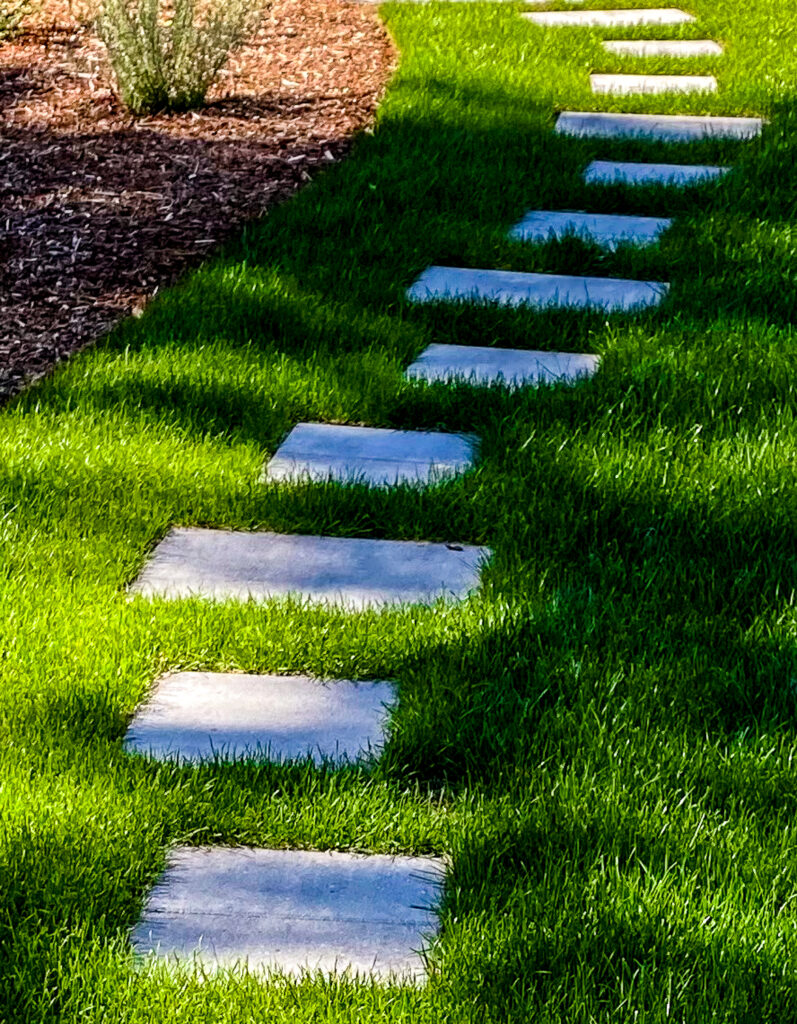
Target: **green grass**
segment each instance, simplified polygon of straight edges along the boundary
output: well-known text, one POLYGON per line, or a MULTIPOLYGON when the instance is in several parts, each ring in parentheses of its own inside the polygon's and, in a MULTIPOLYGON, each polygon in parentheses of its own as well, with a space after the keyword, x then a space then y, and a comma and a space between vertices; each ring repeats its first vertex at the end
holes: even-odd
POLYGON ((6 1024, 248 1024, 255 1021, 338 1022, 766 1022, 797 1017, 797 775, 796 530, 797 389, 794 372, 797 228, 797 16, 780 0, 688 0, 699 21, 666 34, 722 39, 725 58, 682 62, 684 70, 716 73, 720 91, 713 97, 592 98, 587 72, 654 66, 603 54, 593 31, 544 32, 520 20, 514 5, 390 5, 383 10, 402 57, 375 127, 354 153, 96 349, 81 355, 6 408, 0 419, 0 1019, 6 1024), (452 863, 425 989, 320 981, 262 983, 239 972, 201 981, 135 966, 125 938, 171 843, 243 843, 446 855, 452 863), (489 544, 496 552, 479 594, 461 606, 350 615, 287 603, 215 605, 129 601, 124 590, 171 523, 489 544), (120 748, 128 717, 161 671, 182 667, 396 679, 400 695, 383 761, 371 770, 241 763, 188 770, 127 758, 120 748), (474 431, 483 437, 480 466, 433 491, 261 485, 261 462, 299 419, 474 431), (409 308, 402 292, 430 262, 671 280, 671 296, 655 314, 614 316, 455 307, 409 308), (402 368, 431 341, 600 352, 603 369, 590 383, 515 393, 407 384, 402 368), (760 143, 675 146, 559 139, 551 133, 555 110, 605 108, 765 115, 772 121, 760 143), (505 230, 532 206, 676 215, 679 221, 657 250, 606 254, 574 240, 535 248, 508 242, 505 230), (592 157, 733 162, 733 176, 695 192, 585 190, 579 173, 592 157))

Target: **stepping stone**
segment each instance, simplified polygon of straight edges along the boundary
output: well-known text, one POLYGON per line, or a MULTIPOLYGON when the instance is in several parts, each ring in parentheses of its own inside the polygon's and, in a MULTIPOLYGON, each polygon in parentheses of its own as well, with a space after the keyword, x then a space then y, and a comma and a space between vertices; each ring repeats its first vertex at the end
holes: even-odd
POLYGON ((388 705, 395 700, 394 686, 387 682, 322 681, 304 676, 253 675, 234 673, 183 672, 161 678, 149 700, 136 711, 125 740, 126 749, 162 760, 197 762, 218 756, 231 759, 257 755, 280 761, 308 757, 319 765, 324 759, 350 762, 370 753, 377 753, 383 744, 388 705))
POLYGON ((667 25, 694 22, 694 17, 681 10, 672 8, 653 9, 602 10, 537 12, 526 13, 521 16, 539 26, 574 27, 626 27, 650 24, 667 25))
POLYGON ((407 293, 411 300, 421 302, 455 300, 490 301, 509 306, 528 305, 544 309, 552 307, 602 310, 606 312, 623 311, 659 305, 670 287, 666 283, 604 278, 598 278, 433 266, 426 269, 407 293))
POLYGON ((716 42, 709 40, 610 40, 602 43, 604 49, 609 52, 622 55, 641 57, 656 57, 689 58, 721 55, 723 51, 722 47, 716 42))
POLYGON ((763 119, 746 117, 691 116, 677 115, 576 112, 566 111, 559 116, 554 130, 559 134, 582 137, 619 138, 631 138, 635 137, 673 142, 686 142, 717 139, 747 140, 760 134, 763 126, 763 119))
POLYGON ((590 79, 593 93, 618 95, 717 92, 717 82, 713 76, 686 75, 608 74, 591 74, 590 79))
POLYGON ((698 165, 685 165, 654 163, 636 163, 605 161, 594 161, 589 164, 584 173, 584 181, 590 185, 603 184, 607 185, 620 184, 642 186, 652 185, 683 186, 694 185, 716 180, 729 172, 729 167, 698 165))
POLYGON ((265 600, 290 596, 299 599, 358 610, 375 606, 432 602, 439 598, 462 599, 478 587, 480 566, 491 554, 487 548, 454 544, 329 537, 195 528, 173 528, 157 547, 152 558, 130 590, 134 594, 168 599, 199 598, 214 600, 265 600))
POLYGON ((299 423, 290 433, 267 466, 265 477, 269 481, 334 480, 345 482, 357 481, 379 486, 408 482, 428 484, 465 470, 472 465, 476 438, 472 436, 419 431, 406 431, 310 423, 299 423))
POLYGON ((655 243, 661 234, 671 226, 671 219, 635 216, 595 214, 579 212, 545 211, 531 211, 510 231, 510 237, 518 240, 541 243, 574 235, 612 250, 622 243, 647 246, 655 243))
POLYGON ((591 354, 583 354, 505 349, 486 347, 431 344, 407 369, 406 378, 426 381, 430 383, 462 381, 476 385, 504 384, 513 387, 557 382, 572 383, 591 376, 596 372, 599 364, 599 357, 591 354))
POLYGON ((150 894, 130 939, 137 954, 210 970, 241 965, 253 972, 278 971, 293 976, 319 971, 328 976, 348 972, 362 979, 420 981, 425 977, 424 960, 419 951, 438 928, 436 910, 444 874, 443 862, 437 858, 358 854, 238 847, 182 847, 171 850, 165 871, 150 894))

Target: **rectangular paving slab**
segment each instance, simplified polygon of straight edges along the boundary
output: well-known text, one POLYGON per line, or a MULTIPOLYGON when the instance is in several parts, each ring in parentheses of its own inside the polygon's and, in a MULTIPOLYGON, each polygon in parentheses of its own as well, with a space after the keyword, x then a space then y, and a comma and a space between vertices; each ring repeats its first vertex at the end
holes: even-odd
POLYGON ((156 547, 154 554, 131 589, 132 594, 170 599, 195 597, 214 600, 265 600, 288 596, 357 610, 374 606, 433 602, 436 598, 462 599, 478 587, 480 566, 491 554, 487 548, 456 544, 381 540, 175 527, 156 547))
POLYGON ((666 25, 688 23, 695 20, 693 16, 681 10, 673 8, 606 10, 531 12, 521 15, 526 19, 538 25, 548 27, 626 27, 651 24, 666 25))
POLYGON ((599 360, 598 355, 494 348, 490 347, 432 344, 407 368, 406 375, 409 379, 425 380, 431 383, 462 381, 477 385, 505 384, 512 387, 559 382, 572 383, 591 376, 597 371, 599 360))
POLYGON ((407 482, 428 484, 453 475, 470 467, 473 462, 476 438, 472 436, 420 431, 406 431, 313 423, 301 423, 295 426, 269 463, 265 475, 267 480, 276 481, 324 480, 355 481, 381 486, 407 482))
POLYGON ((623 311, 659 305, 670 287, 665 283, 606 278, 598 278, 434 266, 427 268, 407 293, 411 300, 419 302, 455 300, 490 301, 509 306, 529 305, 539 308, 572 308, 601 310, 606 312, 623 311))
POLYGON ((146 901, 143 914, 131 937, 136 953, 211 970, 236 965, 246 966, 251 972, 278 971, 293 976, 316 971, 329 975, 348 972, 363 979, 421 981, 425 976, 424 959, 419 952, 438 929, 436 909, 444 876, 444 864, 435 858, 214 846, 210 847, 177 847, 170 852, 166 869, 146 901))
POLYGON ((642 186, 661 185, 681 187, 700 184, 718 179, 730 171, 729 167, 702 165, 690 165, 601 161, 592 161, 585 170, 584 179, 587 184, 606 185, 618 184, 642 186))
POLYGON ((228 759, 256 756, 279 761, 309 757, 314 761, 354 761, 363 755, 377 754, 383 745, 387 710, 396 697, 392 683, 381 681, 358 682, 347 680, 324 681, 306 676, 252 675, 237 673, 181 672, 162 677, 148 701, 135 712, 125 740, 126 749, 159 759, 196 762, 217 757, 228 759))
POLYGON ((536 210, 528 213, 510 232, 510 237, 518 240, 541 243, 570 236, 576 236, 611 250, 624 243, 640 246, 647 246, 655 243, 661 234, 671 226, 671 219, 611 214, 596 214, 577 211, 544 211, 536 210))
POLYGON ((747 140, 760 134, 764 124, 761 118, 650 114, 639 114, 565 111, 559 117, 554 130, 559 134, 582 137, 621 138, 637 137, 673 142, 693 142, 711 138, 718 139, 747 140))
POLYGON ((717 92, 717 80, 712 76, 695 75, 637 74, 591 74, 590 79, 593 93, 619 95, 686 93, 705 92, 717 92))
POLYGON ((721 45, 711 40, 607 40, 602 43, 603 48, 609 52, 621 55, 641 57, 655 57, 692 58, 704 56, 716 56, 724 53, 721 45))

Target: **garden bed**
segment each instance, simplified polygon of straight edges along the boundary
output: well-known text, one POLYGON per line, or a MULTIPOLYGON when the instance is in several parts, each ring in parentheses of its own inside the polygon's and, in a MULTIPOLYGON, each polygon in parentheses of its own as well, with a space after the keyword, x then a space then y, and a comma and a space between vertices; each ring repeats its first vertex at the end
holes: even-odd
POLYGON ((102 46, 92 28, 89 13, 67 3, 47 2, 17 39, 0 45, 0 195, 2 203, 0 234, 0 396, 7 396, 107 330, 122 316, 139 309, 154 292, 203 259, 226 236, 307 181, 315 168, 342 156, 354 134, 368 124, 392 66, 393 51, 372 7, 326 0, 277 0, 268 7, 256 37, 230 61, 205 108, 192 113, 132 119, 114 97, 102 46))

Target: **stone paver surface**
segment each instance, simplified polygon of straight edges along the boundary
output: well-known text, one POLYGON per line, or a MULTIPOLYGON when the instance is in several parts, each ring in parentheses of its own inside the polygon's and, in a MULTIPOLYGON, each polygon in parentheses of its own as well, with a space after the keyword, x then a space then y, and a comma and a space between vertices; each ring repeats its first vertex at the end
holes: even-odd
POLYGON ((517 386, 562 382, 571 383, 593 375, 597 370, 600 361, 598 355, 586 354, 520 350, 485 347, 432 344, 407 368, 407 378, 436 382, 466 381, 476 385, 502 384, 517 386))
POLYGON ((723 50, 719 43, 711 40, 607 40, 602 43, 603 48, 609 52, 622 55, 641 57, 653 57, 660 56, 678 58, 687 58, 722 55, 723 50))
POLYGON ((171 599, 187 598, 257 600, 292 596, 313 602, 339 605, 352 610, 389 604, 429 603, 438 598, 462 599, 478 587, 480 567, 489 555, 489 549, 467 545, 232 531, 197 528, 174 528, 161 542, 131 590, 133 594, 171 599))
POLYGON ((555 131, 560 134, 582 137, 620 138, 639 137, 674 142, 691 142, 709 138, 722 139, 747 140, 760 134, 764 124, 761 118, 680 115, 608 113, 565 111, 557 119, 555 131))
POLYGON ((607 278, 580 277, 432 266, 426 269, 409 291, 407 297, 418 302, 449 300, 492 301, 503 305, 592 309, 608 312, 629 310, 659 305, 670 287, 666 283, 607 278))
POLYGON ((672 223, 671 219, 611 214, 599 214, 579 212, 581 211, 530 211, 510 232, 510 237, 520 240, 541 243, 574 235, 612 250, 624 243, 642 246, 654 244, 660 236, 672 223))
POLYGON ((690 165, 601 161, 591 161, 585 170, 584 179, 587 184, 619 184, 643 186, 652 185, 664 185, 682 187, 701 184, 718 179, 728 173, 731 168, 705 165, 690 165))
POLYGON ((125 740, 126 749, 159 758, 196 762, 204 759, 265 756, 278 761, 310 756, 317 764, 325 760, 352 761, 365 754, 377 754, 383 743, 388 706, 395 698, 393 685, 383 681, 358 682, 345 680, 324 681, 304 676, 250 675, 237 673, 177 672, 160 680, 149 700, 136 711, 125 740))
POLYGON ((717 91, 717 81, 713 76, 691 75, 639 74, 591 74, 590 79, 593 93, 619 95, 713 92, 717 91))
POLYGON ((154 955, 178 962, 200 964, 205 970, 241 964, 256 972, 275 970, 294 976, 309 970, 332 974, 348 971, 365 978, 423 980, 425 963, 419 952, 437 930, 436 908, 444 871, 440 859, 216 846, 175 848, 170 854, 166 870, 150 894, 141 919, 131 935, 134 948, 139 955, 154 955))
POLYGON ((652 9, 641 9, 535 12, 522 14, 524 18, 540 26, 571 27, 626 27, 650 24, 666 25, 687 23, 695 20, 693 16, 681 10, 673 8, 654 8, 652 9))
POLYGON ((465 470, 473 463, 476 438, 472 436, 422 431, 408 431, 312 423, 301 423, 294 427, 267 466, 266 479, 274 481, 321 480, 356 481, 382 486, 405 482, 414 483, 431 483, 465 470))

